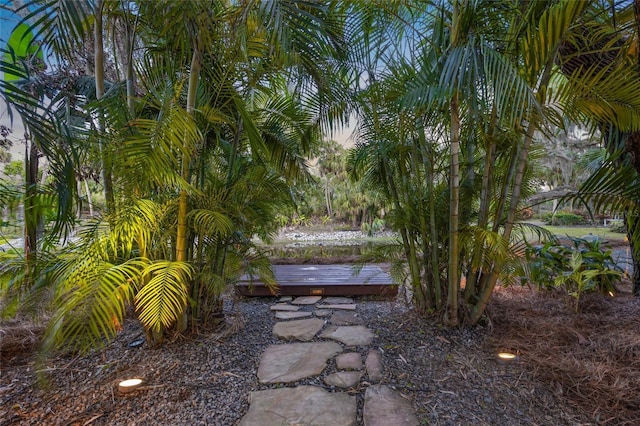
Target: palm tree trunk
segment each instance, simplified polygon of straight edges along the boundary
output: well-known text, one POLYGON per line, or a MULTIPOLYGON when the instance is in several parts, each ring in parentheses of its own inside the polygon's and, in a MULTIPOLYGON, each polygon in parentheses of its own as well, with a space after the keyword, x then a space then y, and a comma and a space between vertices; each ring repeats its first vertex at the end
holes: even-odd
MULTIPOLYGON (((492 111, 489 131, 488 132, 489 137, 488 146, 485 150, 485 157, 480 198, 480 203, 478 215, 478 227, 482 229, 486 229, 489 221, 492 187, 493 170, 496 158, 496 144, 494 140, 495 132, 495 124, 497 117, 497 111, 494 104, 492 111)), ((481 264, 484 245, 484 241, 475 241, 474 250, 471 263, 470 272, 467 277, 465 288, 465 299, 466 303, 474 303, 477 296, 477 283, 481 275, 481 264)))
MULTIPOLYGON (((94 70, 96 89, 96 98, 101 99, 104 94, 104 54, 103 31, 103 24, 102 13, 104 4, 104 0, 96 0, 94 14, 95 18, 94 33, 94 61, 95 70, 94 70)), ((99 145, 102 165, 102 174, 106 207, 107 212, 113 212, 115 203, 114 199, 112 175, 112 161, 106 149, 104 142, 101 137, 99 145)), ((99 117, 99 127, 101 131, 104 129, 102 117, 99 117)))
MULTIPOLYGON (((424 309, 425 298, 421 288, 419 267, 417 263, 418 260, 415 255, 415 247, 412 243, 411 239, 411 235, 408 230, 407 217, 403 217, 400 228, 400 233, 405 253, 409 266, 409 271, 416 304, 419 310, 424 309)), ((395 207, 399 213, 405 216, 401 204, 398 191, 393 178, 393 174, 389 166, 388 158, 383 153, 383 164, 387 178, 390 191, 395 207)))
MULTIPOLYGON (((187 193, 185 189, 180 189, 178 204, 179 203, 177 223, 176 252, 176 261, 181 262, 187 261, 187 221, 186 219, 188 207, 187 193)), ((194 49, 191 64, 186 109, 188 114, 193 114, 195 107, 195 101, 200 70, 200 54, 198 49, 194 49)), ((181 172, 183 180, 188 181, 189 165, 189 159, 185 156, 182 160, 182 170, 181 172)))
POLYGON ((25 279, 29 282, 28 285, 32 282, 36 275, 37 245, 38 240, 37 235, 37 231, 39 220, 38 208, 36 199, 37 193, 38 151, 34 140, 28 140, 26 145, 25 152, 25 178, 26 188, 24 202, 24 254, 26 262, 25 271, 25 279))
MULTIPOLYGON (((511 197, 510 207, 508 211, 503 233, 504 240, 509 241, 511 236, 518 208, 525 171, 528 163, 528 159, 529 149, 535 132, 537 128, 535 117, 531 117, 524 140, 523 147, 519 150, 518 161, 511 197)), ((494 290, 500 273, 505 263, 504 259, 498 259, 494 264, 491 272, 482 289, 478 300, 472 309, 469 320, 471 324, 476 324, 480 319, 485 310, 491 296, 494 290)), ((542 103, 546 98, 546 90, 550 80, 552 68, 554 65, 554 56, 551 55, 548 63, 547 63, 539 81, 537 95, 538 100, 542 103)))
POLYGON ((135 75, 133 65, 133 52, 135 41, 135 35, 138 16, 136 14, 136 24, 132 29, 129 20, 130 16, 126 16, 126 35, 126 79, 127 104, 130 116, 133 118, 135 117, 135 104, 134 106, 135 88, 134 81, 135 75))
POLYGON ((450 103, 451 109, 451 130, 450 153, 450 172, 449 176, 450 184, 449 215, 449 251, 448 274, 448 289, 446 321, 450 325, 455 325, 459 324, 458 311, 459 271, 459 262, 460 258, 459 243, 459 198, 460 170, 459 163, 460 141, 460 121, 458 99, 457 93, 453 95, 450 103))
POLYGON ((89 214, 91 218, 94 216, 94 211, 91 193, 88 183, 88 179, 84 179, 84 183, 85 191, 87 198, 88 205, 89 209, 89 214))
MULTIPOLYGON (((180 262, 184 262, 188 261, 187 226, 188 200, 188 195, 186 189, 182 188, 179 193, 178 204, 177 233, 176 231, 176 261, 180 262)), ((200 53, 196 46, 193 53, 190 70, 187 98, 186 110, 188 114, 193 114, 195 110, 195 103, 201 65, 200 60, 200 53)), ((181 174, 184 181, 189 181, 189 173, 190 159, 185 154, 182 159, 181 174)), ((187 309, 180 317, 176 325, 178 332, 184 332, 187 328, 188 324, 187 309)))
MULTIPOLYGON (((429 247, 429 227, 427 224, 425 204, 421 195, 417 200, 418 208, 418 214, 420 225, 420 237, 422 245, 422 262, 424 266, 424 276, 422 280, 425 288, 426 301, 429 308, 436 307, 436 303, 433 288, 440 283, 434 281, 430 286, 428 283, 430 278, 429 273, 429 256, 430 252, 429 247)), ((424 194, 424 189, 419 185, 430 178, 422 176, 417 157, 421 155, 419 149, 421 142, 419 140, 414 143, 418 148, 409 153, 414 172, 409 175, 415 180, 420 192, 424 194)), ((419 129, 422 135, 422 140, 424 140, 424 129, 419 129)))

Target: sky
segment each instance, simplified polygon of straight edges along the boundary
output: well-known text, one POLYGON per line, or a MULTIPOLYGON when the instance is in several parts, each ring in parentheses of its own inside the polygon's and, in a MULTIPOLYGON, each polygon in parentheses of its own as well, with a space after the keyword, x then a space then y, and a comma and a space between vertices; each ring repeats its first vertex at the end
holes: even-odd
MULTIPOLYGON (((9 119, 6 105, 0 98, 0 124, 4 125, 13 129, 13 134, 8 138, 13 141, 13 146, 10 151, 12 155, 12 160, 19 160, 23 158, 24 152, 24 147, 18 141, 25 132, 19 120, 14 120, 13 125, 9 119)), ((6 43, 14 27, 20 20, 19 16, 3 8, 2 6, 11 5, 12 1, 0 0, 0 45, 2 49, 6 49, 6 43)), ((0 72, 0 79, 5 78, 0 72)))

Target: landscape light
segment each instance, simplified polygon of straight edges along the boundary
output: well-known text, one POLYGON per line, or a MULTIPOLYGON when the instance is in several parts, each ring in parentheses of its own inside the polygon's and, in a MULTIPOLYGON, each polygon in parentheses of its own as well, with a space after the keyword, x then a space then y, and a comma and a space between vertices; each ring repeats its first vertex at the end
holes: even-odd
POLYGON ((120 382, 118 386, 121 393, 128 393, 133 391, 137 389, 142 384, 142 380, 140 379, 130 379, 120 382))
POLYGON ((515 361, 516 361, 517 357, 515 354, 507 352, 501 352, 497 354, 497 356, 498 362, 502 364, 509 364, 515 361))

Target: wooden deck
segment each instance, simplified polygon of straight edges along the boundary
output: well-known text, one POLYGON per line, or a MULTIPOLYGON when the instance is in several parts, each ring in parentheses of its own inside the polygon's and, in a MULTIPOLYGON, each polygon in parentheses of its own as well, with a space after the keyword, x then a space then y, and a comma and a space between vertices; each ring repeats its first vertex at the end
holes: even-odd
MULTIPOLYGON (((351 265, 308 265, 273 265, 275 277, 279 285, 276 295, 302 296, 307 295, 343 296, 366 295, 380 295, 393 296, 397 294, 397 286, 393 282, 390 276, 377 265, 366 265, 360 269, 351 265)), ((246 275, 241 278, 237 285, 240 294, 247 296, 270 296, 274 295, 257 278, 246 275)))

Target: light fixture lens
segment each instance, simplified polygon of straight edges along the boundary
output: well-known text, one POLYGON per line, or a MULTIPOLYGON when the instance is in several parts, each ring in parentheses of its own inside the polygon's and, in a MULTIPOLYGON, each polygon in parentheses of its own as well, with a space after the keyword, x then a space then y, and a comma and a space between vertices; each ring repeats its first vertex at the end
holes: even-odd
POLYGON ((119 391, 123 393, 128 393, 133 391, 139 387, 142 383, 142 379, 129 379, 123 381, 119 383, 119 391))
POLYGON ((499 363, 504 364, 509 364, 513 362, 518 358, 515 354, 507 352, 502 352, 497 354, 497 359, 499 363))

